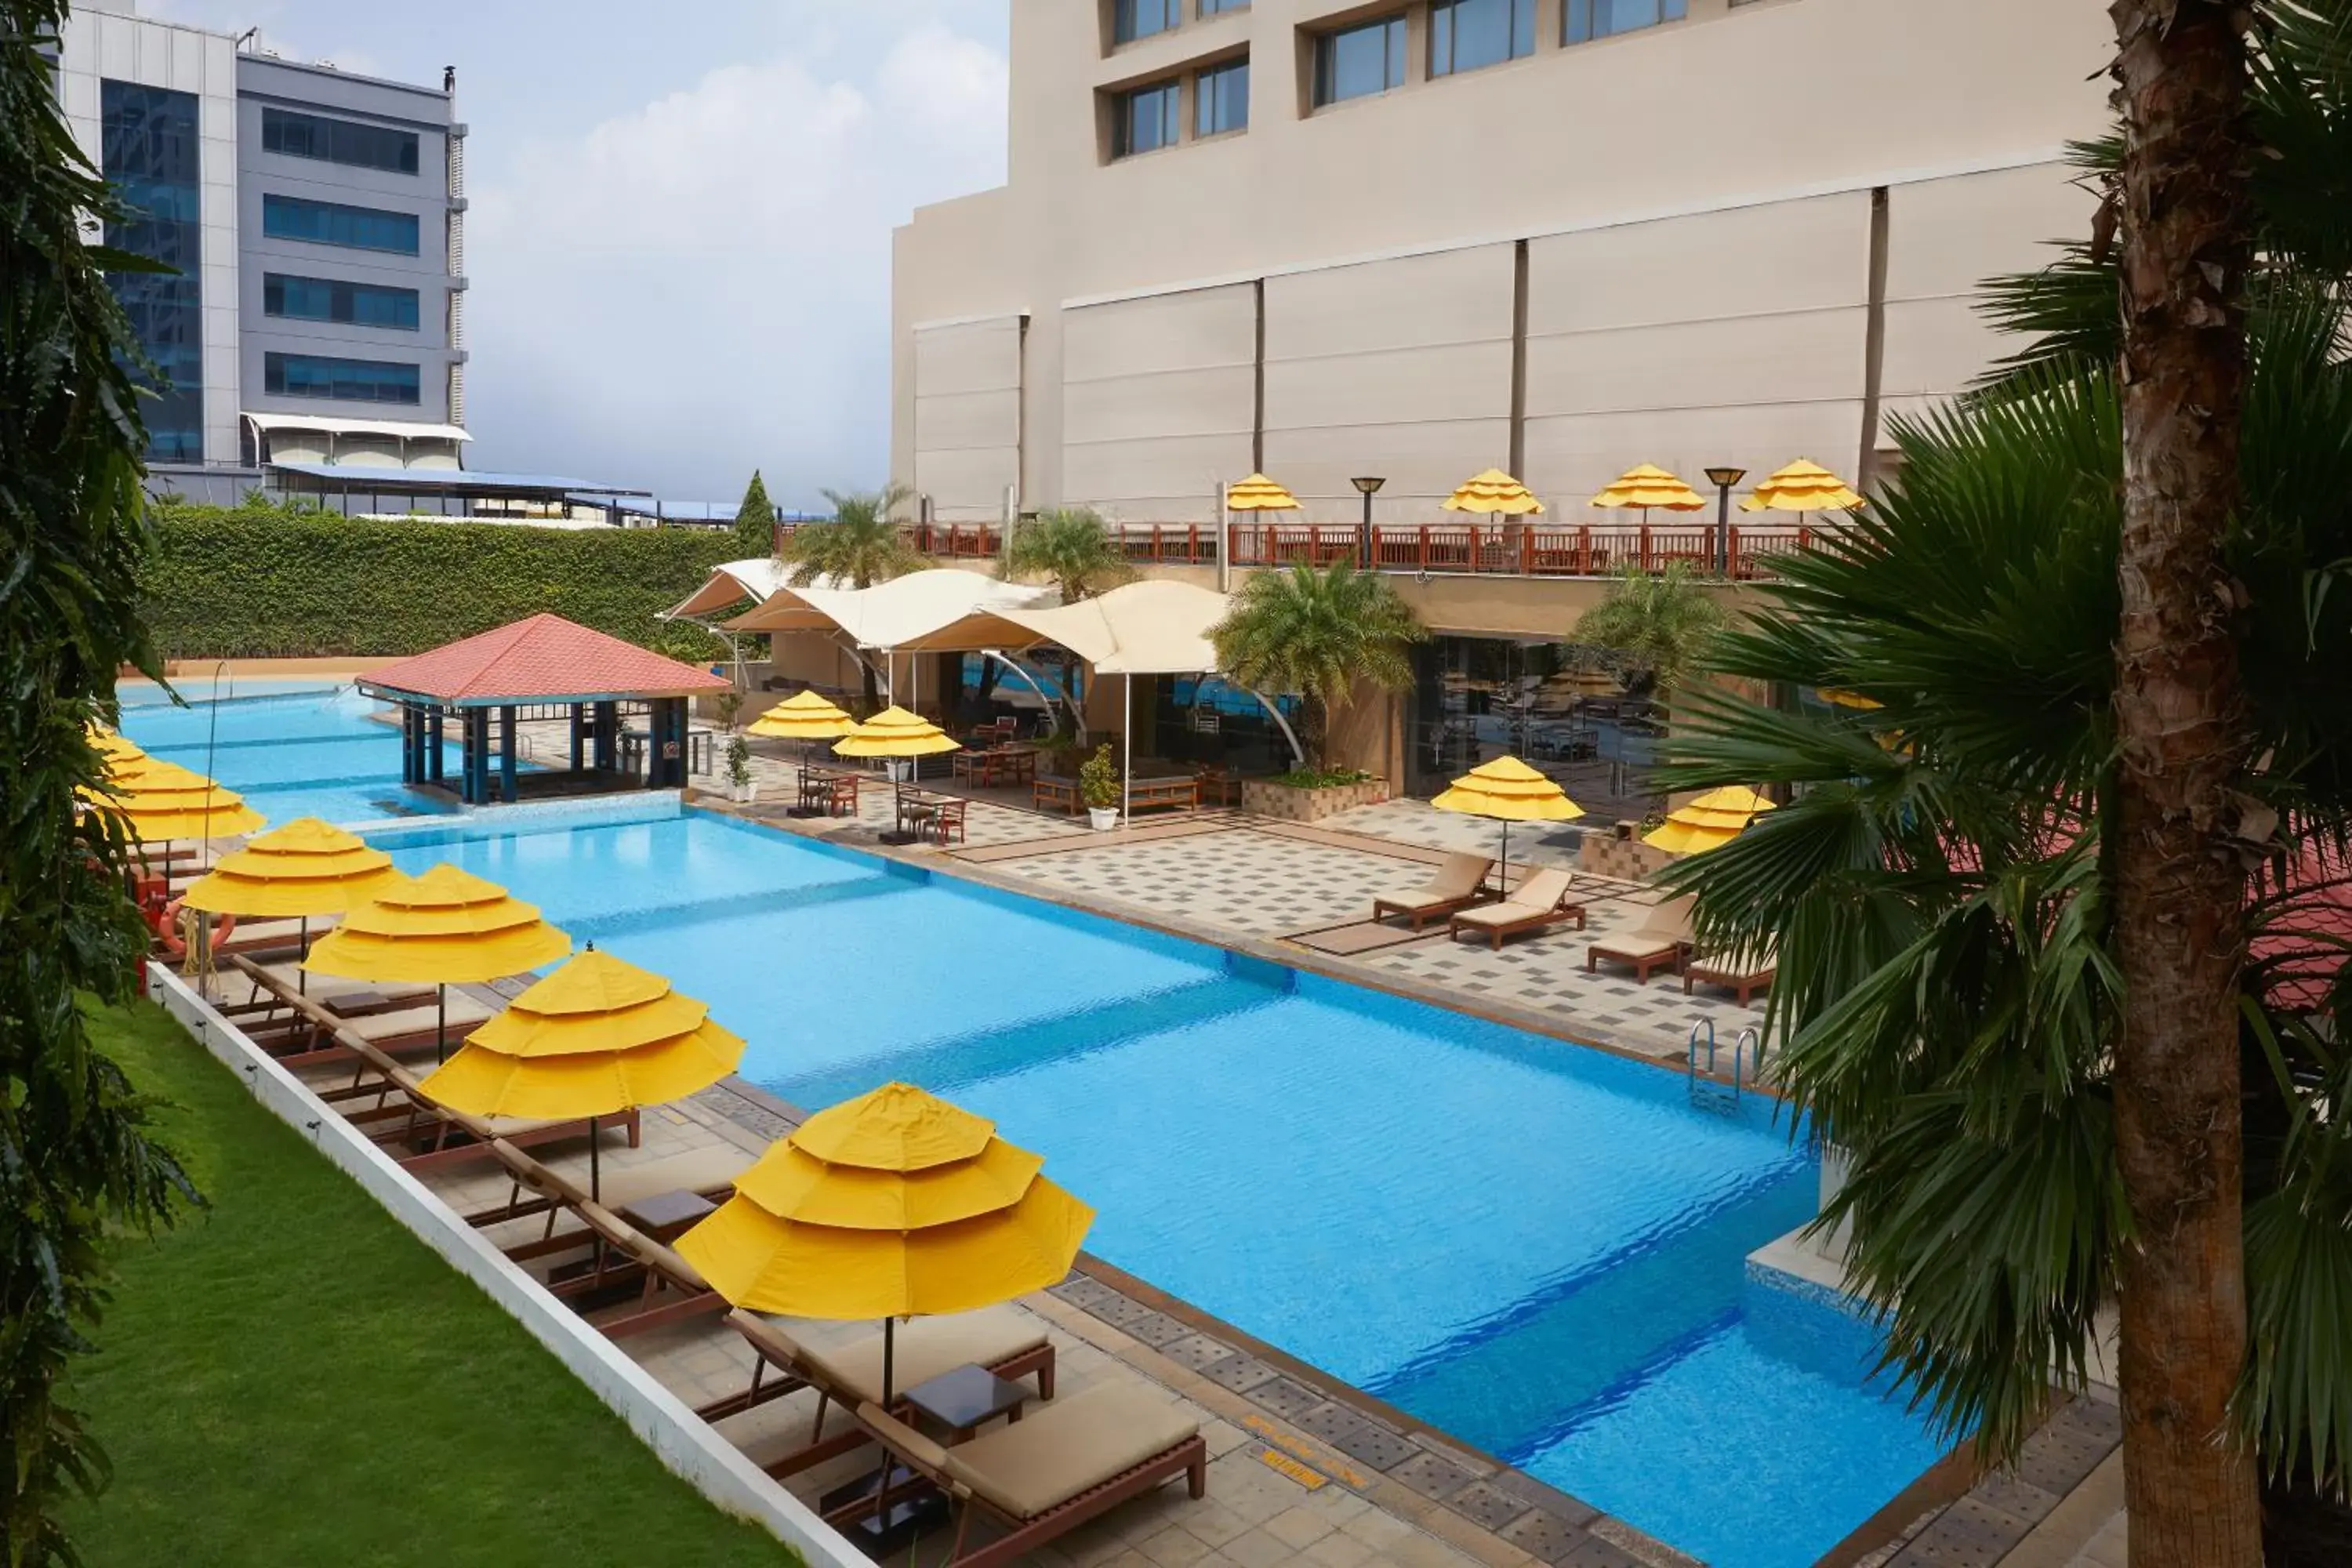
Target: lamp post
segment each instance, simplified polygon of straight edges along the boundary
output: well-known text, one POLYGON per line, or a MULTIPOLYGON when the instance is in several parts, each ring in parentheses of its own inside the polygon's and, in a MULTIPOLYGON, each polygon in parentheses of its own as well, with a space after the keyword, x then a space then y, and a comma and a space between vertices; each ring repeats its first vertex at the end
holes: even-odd
POLYGON ((1372 502, 1374 494, 1381 489, 1385 482, 1384 477, 1356 477, 1350 481, 1362 496, 1363 510, 1360 535, 1359 569, 1369 570, 1371 564, 1372 548, 1372 502))
POLYGON ((1730 543, 1728 534, 1728 511, 1731 489, 1745 478, 1745 470, 1739 467, 1709 467, 1704 470, 1706 478, 1718 488, 1719 495, 1717 537, 1717 562, 1720 574, 1727 578, 1730 574, 1730 543))

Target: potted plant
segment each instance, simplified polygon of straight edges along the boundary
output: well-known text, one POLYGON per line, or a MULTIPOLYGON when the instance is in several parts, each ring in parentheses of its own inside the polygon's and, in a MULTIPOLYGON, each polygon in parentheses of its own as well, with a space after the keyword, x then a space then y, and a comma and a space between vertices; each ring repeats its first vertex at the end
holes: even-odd
POLYGON ((751 751, 747 738, 739 731, 730 737, 726 750, 727 776, 736 800, 748 805, 756 801, 758 786, 750 766, 751 751))
POLYGON ((1119 818, 1120 782, 1110 747, 1108 743, 1099 746, 1079 770, 1080 795, 1088 811, 1089 821, 1094 830, 1106 831, 1117 826, 1119 818))

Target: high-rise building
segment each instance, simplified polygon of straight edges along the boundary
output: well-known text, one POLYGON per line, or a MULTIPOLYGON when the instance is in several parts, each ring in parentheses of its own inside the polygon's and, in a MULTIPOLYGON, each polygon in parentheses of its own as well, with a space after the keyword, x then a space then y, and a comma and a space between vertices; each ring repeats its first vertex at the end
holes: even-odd
POLYGON ((147 358, 149 460, 161 483, 224 499, 267 461, 457 468, 464 440, 463 125, 454 120, 454 79, 423 88, 279 58, 229 36, 136 15, 132 0, 84 0, 70 16, 58 64, 62 107, 77 138, 122 195, 129 211, 106 232, 109 245, 174 268, 174 273, 121 272, 112 279, 147 358))

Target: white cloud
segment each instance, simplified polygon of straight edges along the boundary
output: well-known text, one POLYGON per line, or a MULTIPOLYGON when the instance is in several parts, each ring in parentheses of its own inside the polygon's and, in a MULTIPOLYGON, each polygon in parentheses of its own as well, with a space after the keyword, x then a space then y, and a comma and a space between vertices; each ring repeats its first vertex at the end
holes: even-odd
POLYGON ((541 468, 653 487, 680 498, 730 499, 756 462, 781 500, 810 500, 818 487, 877 484, 887 468, 890 231, 915 205, 1002 182, 1007 68, 998 50, 934 25, 900 37, 861 84, 802 54, 729 68, 567 142, 516 150, 493 186, 474 188, 467 219, 469 413, 483 466, 541 468))

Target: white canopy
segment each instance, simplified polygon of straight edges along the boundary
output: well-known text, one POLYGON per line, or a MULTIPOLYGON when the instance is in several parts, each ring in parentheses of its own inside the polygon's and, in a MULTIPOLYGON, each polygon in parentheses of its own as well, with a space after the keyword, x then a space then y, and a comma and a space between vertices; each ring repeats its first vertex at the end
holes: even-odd
POLYGON ((713 569, 706 582, 677 605, 659 615, 658 618, 666 620, 699 617, 728 607, 747 597, 762 604, 785 584, 786 568, 774 558, 756 558, 726 563, 713 569))
POLYGON ((1131 583, 1075 604, 1040 609, 1003 609, 993 612, 995 618, 1029 635, 1004 638, 1008 646, 1023 647, 1042 639, 1069 649, 1098 674, 1150 675, 1214 672, 1218 665, 1209 633, 1230 611, 1230 595, 1178 581, 1147 580, 1131 583))
POLYGON ((981 574, 950 567, 917 571, 864 590, 781 586, 756 608, 725 624, 725 629, 737 632, 780 632, 837 629, 859 647, 905 652, 971 650, 994 645, 959 637, 950 630, 980 615, 1046 607, 1057 602, 1055 590, 1009 584, 981 574))
POLYGON ((466 429, 455 425, 245 411, 242 417, 262 430, 294 430, 341 435, 366 435, 469 442, 472 438, 466 429))

